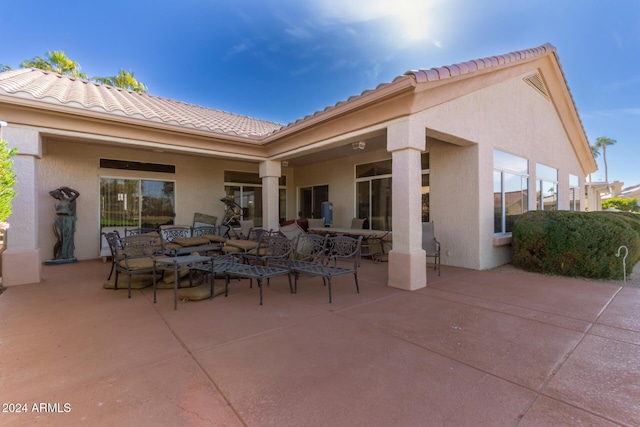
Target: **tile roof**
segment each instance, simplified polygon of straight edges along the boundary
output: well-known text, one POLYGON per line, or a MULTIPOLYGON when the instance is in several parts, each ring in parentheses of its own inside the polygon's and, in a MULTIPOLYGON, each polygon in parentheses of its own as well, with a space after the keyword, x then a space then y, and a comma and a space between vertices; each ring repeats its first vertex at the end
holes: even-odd
POLYGON ((499 66, 539 56, 543 56, 552 52, 556 52, 556 48, 550 44, 545 44, 536 48, 511 52, 506 54, 468 61, 466 62, 440 67, 427 69, 411 70, 404 74, 409 75, 414 77, 418 83, 434 81, 446 79, 493 67, 499 66))
POLYGON ((494 56, 436 68, 412 70, 405 72, 403 75, 396 77, 392 82, 379 84, 375 89, 365 90, 361 94, 352 96, 346 100, 327 107, 322 110, 317 111, 285 126, 287 128, 335 109, 343 105, 361 98, 371 93, 378 91, 399 81, 409 78, 413 78, 416 83, 426 83, 456 77, 486 69, 546 55, 552 52, 556 52, 556 48, 552 45, 548 43, 538 47, 526 50, 516 51, 502 55, 494 56))
POLYGON ((7 93, 27 98, 33 98, 52 103, 64 104, 71 107, 94 110, 181 126, 207 130, 219 133, 256 138, 262 137, 273 133, 283 126, 280 124, 194 105, 178 101, 130 91, 37 69, 23 68, 0 73, 0 94, 7 93))
POLYGON ((0 95, 8 93, 27 98, 34 98, 44 101, 128 116, 186 127, 208 130, 216 133, 247 137, 258 140, 283 130, 288 129, 362 99, 368 95, 378 93, 398 82, 411 79, 417 83, 426 83, 448 79, 545 55, 556 52, 556 48, 549 43, 538 47, 436 68, 411 70, 395 78, 392 82, 379 84, 375 89, 367 90, 285 125, 220 111, 169 99, 138 93, 45 71, 29 68, 13 70, 0 73, 0 95))

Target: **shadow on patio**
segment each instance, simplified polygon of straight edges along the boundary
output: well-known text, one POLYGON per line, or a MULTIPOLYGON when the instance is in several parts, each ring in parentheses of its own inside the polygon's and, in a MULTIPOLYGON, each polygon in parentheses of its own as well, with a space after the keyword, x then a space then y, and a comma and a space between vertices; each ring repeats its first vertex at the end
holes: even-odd
POLYGON ((331 305, 320 278, 303 277, 297 295, 289 294, 286 278, 272 279, 260 307, 257 288, 249 289, 247 280, 231 282, 229 297, 181 304, 174 312, 172 290, 159 290, 158 303, 153 305, 151 288, 135 291, 129 300, 126 290, 106 290, 101 287, 111 266, 96 260, 69 265, 43 267, 43 283, 8 288, 0 297, 0 395, 4 410, 26 404, 26 413, 0 412, 1 425, 30 425, 37 421, 52 425, 150 425, 349 426, 428 425, 477 426, 640 425, 640 316, 640 289, 622 288, 606 283, 494 271, 480 272, 442 266, 441 278, 428 269, 429 287, 410 293, 385 286, 387 265, 362 261, 360 294, 356 294, 351 277, 338 277, 334 283, 334 301, 331 305), (46 411, 33 410, 42 402, 46 411))

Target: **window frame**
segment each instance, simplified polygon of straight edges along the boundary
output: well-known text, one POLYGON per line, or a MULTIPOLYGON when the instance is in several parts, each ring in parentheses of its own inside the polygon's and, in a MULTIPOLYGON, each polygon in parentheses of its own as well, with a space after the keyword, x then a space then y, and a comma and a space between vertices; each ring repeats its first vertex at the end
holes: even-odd
MULTIPOLYGON (((232 198, 242 207, 240 220, 245 220, 245 210, 250 208, 244 205, 245 197, 245 188, 253 188, 255 202, 255 193, 259 188, 260 194, 260 205, 254 204, 254 210, 260 212, 259 217, 255 215, 253 217, 255 227, 262 227, 262 219, 263 207, 262 192, 263 184, 258 172, 229 169, 223 170, 223 185, 225 193, 225 197, 229 196, 228 187, 239 187, 239 201, 234 194, 232 198), (232 174, 244 174, 247 176, 257 177, 257 180, 248 179, 243 181, 247 182, 231 181, 227 181, 227 173, 232 174)), ((286 175, 282 174, 279 178, 279 183, 278 187, 279 191, 279 220, 283 220, 283 212, 280 211, 283 206, 286 208, 286 175), (282 199, 284 193, 284 201, 282 199)), ((284 218, 286 218, 286 212, 284 212, 284 218)), ((248 199, 245 200, 249 203, 248 199)))
POLYGON ((521 183, 526 183, 526 189, 521 187, 520 192, 525 192, 526 196, 521 198, 525 205, 522 209, 523 214, 529 211, 529 194, 530 162, 527 158, 494 148, 492 153, 493 157, 493 166, 492 170, 493 180, 494 209, 493 220, 493 236, 510 236, 512 232, 507 230, 507 214, 505 180, 505 173, 513 176, 520 177, 521 183), (496 174, 499 174, 500 180, 500 231, 496 231, 496 174), (523 163, 519 168, 510 167, 502 162, 504 159, 515 161, 523 161, 523 163), (496 157, 496 153, 508 156, 501 159, 496 157))

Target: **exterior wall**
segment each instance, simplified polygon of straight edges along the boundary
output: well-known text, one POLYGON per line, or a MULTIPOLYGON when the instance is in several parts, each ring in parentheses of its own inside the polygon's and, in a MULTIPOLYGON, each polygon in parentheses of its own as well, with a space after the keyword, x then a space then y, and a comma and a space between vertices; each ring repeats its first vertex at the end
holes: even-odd
POLYGON ((427 137, 426 149, 430 154, 430 218, 434 223, 435 234, 441 245, 441 264, 479 269, 480 265, 478 257, 480 234, 480 221, 478 216, 480 200, 479 191, 479 145, 463 146, 458 146, 427 137))
MULTIPOLYGON (((569 209, 569 173, 580 177, 581 186, 584 186, 584 175, 553 104, 538 93, 522 80, 528 73, 487 88, 469 94, 427 110, 426 126, 441 133, 448 134, 477 144, 477 187, 464 182, 445 166, 447 179, 453 179, 461 198, 469 201, 478 196, 478 210, 471 222, 448 224, 451 219, 464 214, 455 212, 459 206, 448 207, 440 206, 440 200, 451 206, 451 199, 444 200, 440 190, 449 186, 439 182, 439 162, 455 165, 454 169, 466 179, 474 179, 473 174, 464 168, 473 167, 470 160, 447 155, 448 150, 443 150, 441 159, 435 153, 431 160, 432 204, 434 220, 438 222, 437 230, 443 241, 443 262, 471 268, 488 269, 510 261, 510 246, 493 246, 493 148, 528 158, 530 167, 529 191, 529 210, 535 209, 535 164, 540 163, 559 169, 559 209, 569 209), (477 238, 478 248, 464 250, 459 257, 446 257, 446 246, 461 244, 463 235, 465 244, 474 246, 477 238), (452 238, 451 244, 444 238, 452 238), (479 221, 477 230, 475 221, 479 221)), ((436 144, 434 148, 437 152, 441 148, 436 144)), ((461 154, 465 149, 458 149, 461 154)))
POLYGON ((38 191, 37 197, 39 206, 38 241, 43 261, 53 257, 53 248, 56 240, 51 228, 55 218, 55 200, 47 193, 51 190, 63 186, 68 186, 80 192, 80 196, 77 200, 77 217, 75 239, 75 255, 79 260, 99 257, 100 240, 99 219, 99 183, 100 177, 142 178, 175 181, 176 224, 192 224, 194 212, 199 212, 214 215, 221 219, 224 213, 224 204, 218 200, 224 196, 224 170, 238 170, 258 173, 258 163, 235 162, 204 157, 198 157, 168 153, 158 153, 147 150, 116 148, 109 146, 75 142, 48 141, 44 142, 44 155, 37 163, 37 173, 38 181, 44 183, 38 191), (176 165, 176 174, 120 170, 99 168, 99 158, 110 158, 135 161, 171 164, 176 165))
POLYGON ((11 226, 7 233, 6 250, 2 255, 2 265, 3 285, 8 286, 40 282, 41 273, 41 254, 37 242, 37 234, 34 224, 39 223, 37 194, 39 187, 39 182, 35 177, 35 170, 38 160, 42 154, 42 148, 39 133, 35 130, 18 126, 9 126, 4 131, 3 136, 8 142, 9 147, 17 147, 18 155, 13 158, 13 165, 16 175, 16 196, 12 202, 12 215, 7 219, 11 226))
POLYGON ((329 200, 333 205, 333 226, 349 228, 355 215, 355 165, 391 158, 391 154, 385 150, 365 151, 352 156, 339 158, 331 161, 317 163, 295 168, 295 188, 292 199, 288 203, 296 203, 293 211, 297 217, 298 196, 299 188, 317 185, 329 185, 329 200))

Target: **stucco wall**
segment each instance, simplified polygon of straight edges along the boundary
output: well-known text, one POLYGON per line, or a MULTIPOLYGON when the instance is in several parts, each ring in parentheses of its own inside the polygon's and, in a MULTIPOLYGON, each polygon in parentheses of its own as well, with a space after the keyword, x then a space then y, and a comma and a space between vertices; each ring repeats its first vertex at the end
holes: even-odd
MULTIPOLYGON (((529 208, 535 210, 535 164, 540 163, 557 168, 559 173, 559 209, 567 209, 569 205, 568 194, 569 173, 578 176, 584 186, 584 176, 562 125, 556 113, 553 102, 544 98, 522 79, 531 73, 523 75, 472 93, 428 110, 426 115, 427 127, 477 143, 477 186, 463 182, 474 177, 472 172, 462 168, 471 166, 471 162, 460 164, 463 160, 449 155, 451 150, 462 153, 466 148, 442 150, 446 157, 439 159, 435 152, 432 158, 432 207, 435 220, 440 220, 439 233, 457 245, 463 240, 462 235, 471 236, 465 239, 469 244, 474 245, 477 237, 479 249, 462 252, 461 258, 453 257, 449 262, 444 255, 443 262, 475 268, 486 269, 508 262, 510 258, 509 247, 493 247, 493 149, 499 149, 529 159, 530 170, 529 189, 529 208), (438 160, 454 164, 463 179, 454 178, 455 173, 446 168, 445 174, 464 189, 456 192, 466 199, 475 197, 468 192, 476 191, 479 196, 477 218, 463 228, 458 224, 451 227, 446 222, 460 215, 458 206, 441 197, 440 190, 455 185, 444 183, 436 184, 440 179, 438 169, 438 160), (446 201, 445 205, 440 205, 439 200, 446 201)), ((445 240, 442 245, 450 245, 445 240)), ((437 143, 433 149, 438 150, 437 143)))
POLYGON ((44 183, 38 192, 39 216, 40 217, 38 235, 43 260, 51 259, 55 240, 52 228, 55 217, 54 207, 56 202, 47 192, 62 185, 77 189, 81 194, 77 201, 77 217, 75 243, 75 255, 79 260, 99 257, 99 183, 100 177, 140 178, 175 181, 176 213, 176 224, 192 224, 194 212, 216 215, 220 220, 224 213, 224 204, 218 200, 224 196, 224 170, 258 172, 258 164, 156 152, 83 143, 59 141, 45 141, 44 146, 44 155, 37 163, 37 175, 40 182, 44 183), (107 158, 136 161, 172 164, 176 166, 176 174, 117 170, 99 168, 99 158, 107 158))
MULTIPOLYGON (((385 150, 366 150, 350 156, 343 157, 330 161, 317 163, 295 168, 294 174, 295 180, 295 191, 290 199, 291 203, 297 203, 297 195, 301 187, 324 185, 329 185, 329 200, 333 205, 334 227, 350 227, 351 222, 355 215, 355 165, 391 158, 391 154, 385 150)), ((297 216, 298 206, 294 204, 294 212, 297 216)))

